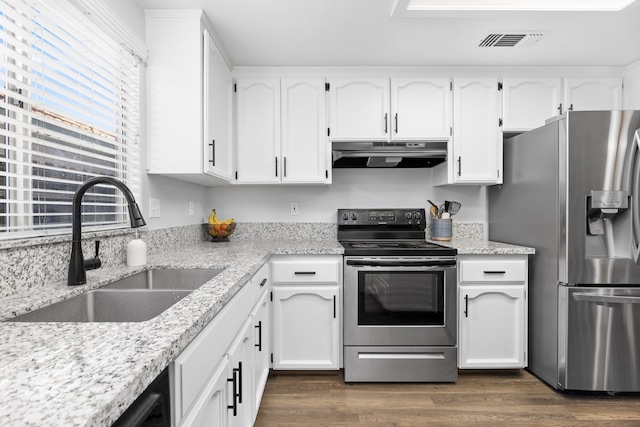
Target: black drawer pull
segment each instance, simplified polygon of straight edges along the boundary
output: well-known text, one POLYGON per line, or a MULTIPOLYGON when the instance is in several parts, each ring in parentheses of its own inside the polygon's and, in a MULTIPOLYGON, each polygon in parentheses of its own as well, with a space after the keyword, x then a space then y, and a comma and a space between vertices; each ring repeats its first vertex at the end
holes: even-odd
POLYGON ((485 269, 484 274, 506 274, 506 271, 500 271, 496 270, 494 271, 490 270, 486 271, 485 269))
POLYGON ((237 417, 237 374, 237 370, 233 368, 233 372, 232 379, 227 379, 228 382, 232 382, 233 384, 233 390, 232 397, 233 401, 232 405, 228 405, 227 408, 233 410, 233 415, 237 417))
POLYGON ((267 278, 264 278, 261 282, 259 286, 262 287, 266 284, 267 280, 267 278))
POLYGON ((258 339, 258 343, 253 345, 256 347, 257 347, 259 352, 263 351, 262 350, 262 322, 260 321, 259 320, 258 325, 253 326, 258 329, 258 335, 259 333, 258 339))
POLYGON ((293 273, 296 275, 314 275, 317 273, 314 271, 297 271, 293 273))

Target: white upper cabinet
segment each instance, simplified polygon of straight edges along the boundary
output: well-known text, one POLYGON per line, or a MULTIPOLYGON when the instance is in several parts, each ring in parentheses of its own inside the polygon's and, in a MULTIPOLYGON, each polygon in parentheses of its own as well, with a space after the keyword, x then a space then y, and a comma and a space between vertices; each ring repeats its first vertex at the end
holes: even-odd
POLYGON ((237 158, 237 179, 239 183, 262 183, 267 182, 276 183, 280 182, 280 79, 238 79, 236 84, 237 158))
POLYGON ((327 138, 326 99, 325 80, 321 78, 282 78, 281 83, 282 132, 281 137, 282 171, 282 182, 293 183, 326 183, 328 178, 329 146, 327 138))
POLYGON ((503 132, 521 132, 533 129, 544 125, 546 120, 559 114, 562 101, 562 78, 533 78, 505 77, 502 84, 503 118, 503 132))
POLYGON ((451 82, 449 78, 369 78, 365 79, 345 78, 335 78, 330 80, 330 139, 337 141, 408 141, 445 140, 449 139, 451 130, 451 82))
POLYGON ((209 149, 205 151, 204 160, 204 170, 208 173, 228 181, 232 180, 233 159, 232 134, 232 102, 233 80, 232 74, 209 32, 205 29, 203 34, 204 38, 204 106, 203 110, 204 122, 204 145, 209 149))
POLYGON ((327 136, 325 83, 323 78, 287 78, 281 80, 277 78, 239 78, 237 82, 236 97, 237 149, 237 183, 330 183, 328 166, 330 153, 327 136))
POLYGON ((230 69, 223 53, 208 30, 209 25, 201 11, 191 10, 147 10, 146 15, 146 40, 149 53, 146 90, 147 96, 147 170, 149 174, 160 174, 203 185, 217 185, 231 180, 232 151, 231 127, 232 97, 230 82, 230 69))
POLYGON ((389 78, 336 78, 330 80, 330 127, 332 140, 349 141, 365 140, 370 141, 389 141, 390 119, 389 86, 389 78))
POLYGON ((391 110, 392 114, 391 135, 391 140, 409 141, 414 140, 442 140, 449 139, 451 131, 451 80, 447 78, 418 79, 414 78, 392 78, 391 83, 391 110))
POLYGON ((564 92, 565 106, 566 110, 580 111, 597 110, 618 110, 622 108, 622 79, 614 77, 604 77, 602 78, 569 78, 565 79, 565 88, 564 92))
POLYGON ((434 167, 434 182, 439 185, 446 184, 492 184, 501 183, 502 155, 502 132, 500 126, 498 83, 498 78, 468 78, 454 78, 453 87, 453 136, 448 148, 447 162, 434 167))

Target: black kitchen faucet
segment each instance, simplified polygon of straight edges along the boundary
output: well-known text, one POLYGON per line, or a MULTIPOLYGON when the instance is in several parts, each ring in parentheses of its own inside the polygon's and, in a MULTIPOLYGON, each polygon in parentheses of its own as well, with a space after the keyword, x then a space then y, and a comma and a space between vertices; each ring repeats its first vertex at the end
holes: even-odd
POLYGON ((86 180, 78 189, 74 195, 72 209, 72 244, 68 275, 68 285, 81 285, 86 283, 86 270, 96 269, 100 267, 101 263, 98 257, 99 245, 98 240, 96 243, 96 254, 94 258, 85 261, 83 257, 81 242, 81 204, 82 198, 86 191, 97 184, 109 184, 114 186, 121 190, 127 201, 128 205, 129 217, 132 228, 136 228, 146 225, 145 221, 130 189, 120 181, 114 178, 106 176, 99 176, 86 180))

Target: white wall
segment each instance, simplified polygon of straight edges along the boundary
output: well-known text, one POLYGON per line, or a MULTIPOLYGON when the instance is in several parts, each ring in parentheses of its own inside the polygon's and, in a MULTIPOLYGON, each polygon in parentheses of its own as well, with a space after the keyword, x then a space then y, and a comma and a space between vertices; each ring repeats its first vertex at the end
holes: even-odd
MULTIPOLYGON (((144 127, 146 120, 145 102, 146 96, 145 79, 143 75, 141 99, 143 100, 141 114, 140 160, 141 164, 140 177, 140 200, 137 201, 142 211, 149 228, 153 229, 186 225, 202 223, 209 211, 208 207, 204 203, 207 193, 205 188, 201 186, 155 175, 146 175, 146 131, 144 127), (159 199, 161 216, 157 218, 150 218, 149 201, 151 197, 159 199), (194 215, 189 215, 189 201, 194 201, 194 215)), ((104 4, 109 6, 135 34, 144 40, 145 34, 145 21, 143 9, 134 0, 110 0, 104 4)))
POLYGON ((640 110, 640 61, 638 61, 626 67, 624 75, 624 88, 623 109, 633 109, 640 110))
POLYGON ((431 187, 431 169, 333 169, 333 184, 321 186, 291 186, 285 185, 216 187, 209 190, 208 197, 211 208, 216 208, 221 218, 233 217, 240 222, 336 222, 336 209, 341 208, 388 208, 395 207, 418 208, 429 208, 428 199, 440 204, 445 200, 455 200, 462 203, 462 209, 454 219, 463 222, 479 222, 487 224, 486 190, 482 187, 474 186, 463 186, 431 187), (295 216, 290 215, 290 202, 299 202, 299 215, 295 216))

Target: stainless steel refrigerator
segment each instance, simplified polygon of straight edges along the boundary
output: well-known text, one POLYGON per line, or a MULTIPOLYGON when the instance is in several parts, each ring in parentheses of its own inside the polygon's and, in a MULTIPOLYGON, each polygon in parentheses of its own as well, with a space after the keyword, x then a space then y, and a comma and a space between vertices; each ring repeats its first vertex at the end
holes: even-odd
POLYGON ((529 370, 556 389, 619 392, 640 390, 640 111, 599 111, 577 112, 570 111, 541 127, 510 138, 504 142, 504 176, 502 185, 490 187, 488 193, 489 239, 534 247, 537 253, 530 257, 528 310, 529 314, 529 370))

